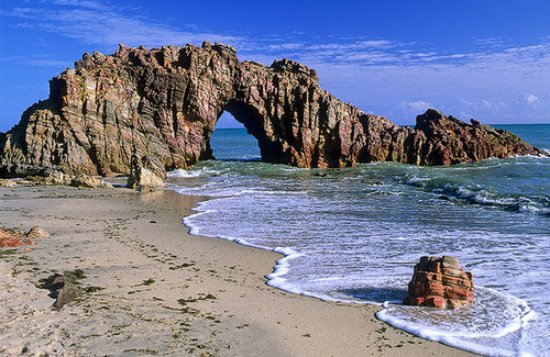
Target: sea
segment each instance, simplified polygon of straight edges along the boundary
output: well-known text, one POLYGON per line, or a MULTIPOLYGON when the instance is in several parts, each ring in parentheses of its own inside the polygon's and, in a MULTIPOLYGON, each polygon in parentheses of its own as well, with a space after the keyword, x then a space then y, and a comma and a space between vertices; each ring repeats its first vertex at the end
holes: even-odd
MULTIPOLYGON (((421 337, 480 354, 494 356, 550 356, 550 159, 532 156, 485 160, 474 164, 463 164, 450 167, 422 167, 392 163, 371 163, 343 169, 303 169, 261 162, 256 140, 243 129, 216 129, 210 142, 217 160, 202 161, 190 170, 170 171, 171 189, 186 195, 208 195, 211 199, 200 203, 193 214, 183 220, 191 233, 231 240, 241 244, 275 251, 284 254, 268 277, 268 285, 290 292, 326 300, 365 304, 377 304, 384 307, 375 317, 395 327, 421 337), (419 257, 428 255, 449 255, 458 257, 464 269, 474 274, 475 304, 456 310, 440 310, 402 305, 407 286, 419 257)), ((494 125, 513 132, 539 148, 550 150, 550 124, 535 125, 494 125)))

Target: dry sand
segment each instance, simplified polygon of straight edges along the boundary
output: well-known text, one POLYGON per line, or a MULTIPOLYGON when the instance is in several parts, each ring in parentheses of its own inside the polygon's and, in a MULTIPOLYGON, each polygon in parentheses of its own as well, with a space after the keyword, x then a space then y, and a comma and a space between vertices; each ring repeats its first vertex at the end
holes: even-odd
POLYGON ((200 198, 179 195, 170 191, 142 194, 123 189, 80 190, 66 187, 28 187, 14 189, 0 188, 0 227, 26 229, 36 225, 44 227, 52 237, 39 239, 35 246, 0 250, 0 355, 121 356, 157 355, 162 356, 208 355, 241 356, 466 356, 465 352, 421 339, 392 328, 373 317, 379 306, 332 303, 291 294, 268 287, 264 276, 271 272, 279 255, 216 239, 189 235, 180 221, 200 198), (34 285, 54 272, 70 271, 80 268, 86 276, 78 282, 88 292, 80 299, 56 311, 51 308, 53 301, 48 292, 34 285))

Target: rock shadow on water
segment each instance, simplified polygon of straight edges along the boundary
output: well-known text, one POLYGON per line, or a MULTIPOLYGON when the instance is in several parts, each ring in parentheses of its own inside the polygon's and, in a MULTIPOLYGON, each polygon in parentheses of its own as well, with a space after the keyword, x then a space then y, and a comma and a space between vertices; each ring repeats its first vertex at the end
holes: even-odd
POLYGON ((364 287, 366 288, 359 288, 345 289, 339 290, 339 292, 356 300, 359 300, 367 302, 373 302, 382 304, 387 301, 403 301, 407 296, 407 289, 390 288, 364 287))

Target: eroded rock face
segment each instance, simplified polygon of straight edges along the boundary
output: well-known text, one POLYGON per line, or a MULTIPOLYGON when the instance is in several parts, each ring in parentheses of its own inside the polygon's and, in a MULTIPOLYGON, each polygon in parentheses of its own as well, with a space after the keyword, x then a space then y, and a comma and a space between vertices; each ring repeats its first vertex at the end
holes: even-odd
POLYGON ((472 276, 471 272, 465 272, 460 265, 458 259, 448 256, 439 257, 431 256, 424 256, 414 268, 414 275, 408 286, 408 295, 404 302, 405 304, 410 305, 428 306, 443 309, 455 309, 470 304, 474 303, 474 288, 472 276))
POLYGON ((491 156, 502 157, 519 154, 544 155, 540 151, 509 133, 478 124, 467 124, 432 110, 418 117, 416 129, 397 126, 385 118, 365 113, 352 105, 339 100, 319 87, 316 71, 289 60, 276 61, 269 67, 253 62, 239 62, 234 49, 225 45, 204 43, 201 48, 190 45, 179 47, 170 46, 154 49, 120 47, 114 55, 86 54, 75 65, 75 69, 68 69, 50 81, 50 97, 25 111, 19 124, 6 134, 0 134, 0 177, 36 175, 45 168, 55 168, 72 175, 79 174, 110 176, 114 173, 130 174, 132 155, 155 157, 164 169, 187 168, 200 160, 212 157, 209 140, 222 111, 228 111, 257 138, 263 161, 288 164, 300 167, 349 167, 359 162, 392 161, 422 165, 443 165, 480 160, 491 156))
POLYGON ((142 192, 151 192, 163 189, 165 186, 164 181, 167 176, 163 166, 161 165, 159 161, 152 157, 146 156, 141 159, 135 155, 132 158, 131 172, 128 179, 127 187, 142 192))

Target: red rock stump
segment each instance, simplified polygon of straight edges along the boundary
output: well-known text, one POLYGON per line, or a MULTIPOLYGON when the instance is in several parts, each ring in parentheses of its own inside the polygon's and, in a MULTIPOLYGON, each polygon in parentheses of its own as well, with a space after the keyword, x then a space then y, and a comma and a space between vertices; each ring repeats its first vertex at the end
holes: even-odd
POLYGON ((436 256, 423 256, 414 268, 414 275, 408 285, 408 295, 404 302, 407 305, 427 306, 442 309, 455 309, 474 302, 474 288, 472 274, 463 270, 457 258, 449 256, 438 257, 436 256))

